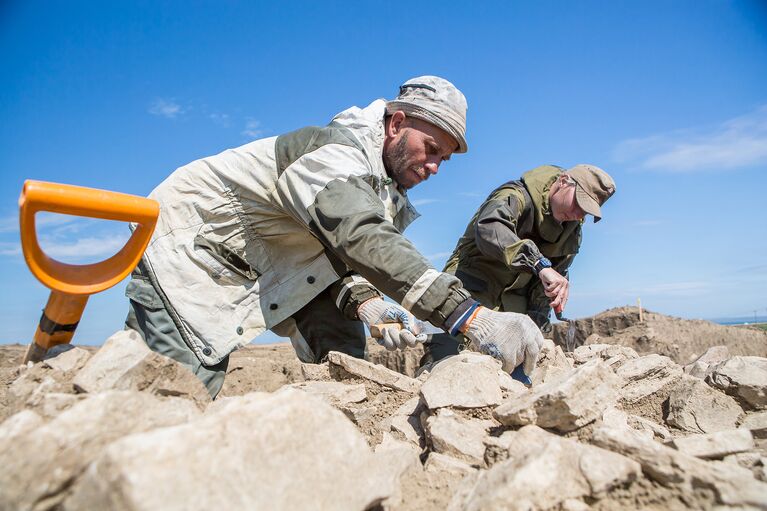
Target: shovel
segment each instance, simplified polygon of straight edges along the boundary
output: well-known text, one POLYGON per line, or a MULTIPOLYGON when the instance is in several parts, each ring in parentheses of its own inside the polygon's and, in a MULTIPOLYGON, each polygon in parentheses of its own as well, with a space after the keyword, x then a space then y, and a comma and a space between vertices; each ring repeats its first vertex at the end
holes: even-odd
POLYGON ((56 345, 68 344, 72 338, 90 295, 106 290, 123 280, 138 264, 151 238, 159 213, 159 205, 155 200, 119 193, 69 185, 26 180, 19 200, 21 244, 26 262, 34 276, 52 291, 40 320, 34 338, 25 355, 24 363, 41 361, 47 350, 56 345), (48 257, 38 244, 35 222, 35 213, 43 211, 87 217, 137 223, 136 227, 129 240, 118 253, 101 262, 83 265, 66 264, 48 257))

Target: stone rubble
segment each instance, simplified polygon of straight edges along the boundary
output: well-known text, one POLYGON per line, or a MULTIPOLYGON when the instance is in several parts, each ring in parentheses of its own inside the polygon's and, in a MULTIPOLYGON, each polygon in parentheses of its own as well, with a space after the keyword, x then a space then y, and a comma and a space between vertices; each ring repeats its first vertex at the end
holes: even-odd
POLYGON ((495 410, 495 417, 503 424, 509 426, 519 426, 533 424, 563 432, 575 430, 597 419, 605 409, 616 401, 620 380, 610 368, 600 360, 593 360, 571 371, 565 378, 554 380, 532 389, 529 393, 509 399, 495 410))
POLYGON ((416 378, 392 370, 414 374, 419 351, 390 356, 377 350, 377 359, 387 367, 331 351, 324 364, 281 363, 272 359, 273 346, 266 356, 234 358, 230 366, 231 381, 217 400, 211 402, 203 386, 185 367, 150 351, 134 331, 117 332, 96 352, 70 347, 55 348, 42 363, 19 367, 7 383, 6 420, 0 426, 0 508, 41 511, 185 509, 282 510, 292 509, 405 511, 447 509, 464 510, 496 509, 580 511, 590 509, 767 509, 767 415, 765 394, 767 359, 751 356, 732 356, 722 347, 711 348, 684 369, 668 357, 652 354, 639 355, 627 346, 590 343, 565 354, 560 347, 547 340, 529 389, 503 372, 494 358, 466 351, 433 365, 416 378))
POLYGON ((669 444, 677 450, 686 454, 700 458, 711 459, 721 459, 729 455, 740 453, 753 449, 755 445, 753 437, 750 431, 746 429, 735 429, 737 430, 721 431, 708 434, 692 435, 673 439, 669 444))

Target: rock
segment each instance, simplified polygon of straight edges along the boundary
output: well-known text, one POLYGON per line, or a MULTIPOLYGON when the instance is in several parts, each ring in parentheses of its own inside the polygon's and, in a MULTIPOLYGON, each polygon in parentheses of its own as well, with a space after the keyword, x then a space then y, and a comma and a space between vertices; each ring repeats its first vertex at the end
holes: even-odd
POLYGON ((762 357, 745 356, 741 357, 734 357, 712 367, 710 373, 706 378, 706 382, 736 398, 745 408, 759 410, 767 408, 767 359, 762 357))
POLYGON ((573 353, 573 361, 577 364, 583 364, 593 359, 598 358, 604 361, 610 361, 609 365, 617 367, 628 360, 640 357, 633 349, 625 346, 606 344, 586 344, 575 349, 573 353))
POLYGON ((385 432, 382 442, 375 447, 375 459, 388 479, 395 481, 394 493, 382 502, 382 508, 387 509, 399 506, 402 502, 402 494, 401 489, 403 477, 416 473, 422 472, 423 468, 420 461, 420 450, 411 443, 397 440, 385 432))
POLYGON ((533 424, 563 432, 575 430, 597 419, 603 411, 614 403, 617 397, 617 389, 620 385, 620 380, 611 369, 599 360, 593 360, 575 369, 563 380, 557 380, 541 385, 530 393, 507 400, 495 410, 494 415, 504 425, 520 425, 533 424))
POLYGON ((372 339, 368 337, 366 351, 366 360, 374 364, 382 365, 387 368, 410 377, 415 377, 420 365, 420 360, 424 354, 423 345, 419 343, 415 346, 402 350, 389 351, 372 339))
POLYGON ((725 361, 731 357, 727 346, 720 345, 711 347, 693 362, 684 367, 684 372, 691 376, 703 379, 706 375, 709 367, 725 361))
POLYGON ((82 368, 91 356, 86 350, 67 344, 56 346, 47 352, 45 359, 29 368, 14 381, 9 388, 9 392, 12 403, 11 409, 20 409, 26 401, 50 392, 63 393, 74 393, 71 382, 76 373, 82 368))
POLYGON ((535 426, 527 426, 514 433, 513 447, 509 451, 509 458, 480 473, 471 491, 466 494, 455 496, 448 509, 468 511, 490 509, 523 510, 555 508, 566 500, 584 497, 598 498, 614 487, 629 483, 641 475, 639 464, 625 457, 609 451, 551 434, 535 426))
POLYGON ((509 373, 507 373, 501 369, 497 371, 499 387, 510 396, 515 395, 522 394, 528 391, 528 388, 522 383, 512 378, 509 373))
POLYGON ((331 379, 328 362, 320 364, 315 364, 301 363, 301 372, 306 381, 314 380, 327 381, 331 379))
POLYGON ((640 416, 632 415, 628 415, 627 419, 627 423, 630 428, 641 433, 643 433, 649 438, 661 441, 670 440, 672 436, 668 429, 650 420, 640 416))
POLYGON ((57 416, 64 411, 70 408, 81 401, 86 399, 87 395, 50 392, 51 393, 43 393, 35 394, 26 401, 25 408, 32 410, 40 414, 44 418, 49 420, 57 416))
POLYGON ((63 373, 73 375, 83 367, 92 356, 89 352, 81 348, 67 344, 65 345, 60 345, 50 349, 46 354, 42 362, 43 366, 59 371, 63 373))
POLYGON ((132 390, 145 391, 161 396, 173 396, 191 399, 203 410, 211 400, 205 387, 194 374, 178 362, 150 350, 138 333, 133 330, 121 330, 112 335, 99 350, 76 375, 73 381, 74 386, 81 392, 94 393, 110 390, 132 390))
POLYGON ((596 445, 624 455, 639 462, 645 475, 660 484, 687 495, 704 489, 717 503, 735 507, 760 508, 767 506, 767 485, 756 481, 748 470, 721 462, 708 462, 680 452, 630 431, 599 426, 593 433, 592 440, 596 445))
POLYGON ((399 436, 419 447, 424 447, 424 433, 420 418, 420 414, 425 409, 419 397, 414 397, 402 404, 389 419, 384 421, 382 425, 382 430, 395 432, 399 436))
POLYGON ((44 419, 38 414, 30 410, 23 410, 8 418, 0 424, 0 445, 9 445, 12 440, 29 432, 44 424, 44 419))
POLYGON ((331 352, 327 355, 331 370, 331 375, 335 378, 334 368, 339 368, 348 374, 371 381, 385 387, 400 391, 413 393, 418 392, 421 384, 419 381, 386 368, 339 352, 331 352))
POLYGON ((533 386, 537 386, 548 381, 566 376, 572 369, 572 365, 565 355, 561 347, 555 345, 553 341, 549 339, 545 339, 540 352, 536 367, 531 378, 533 386))
POLYGON ((428 378, 421 387, 421 395, 427 407, 433 409, 449 406, 459 408, 476 408, 488 406, 495 406, 501 402, 502 396, 498 374, 499 365, 496 360, 486 355, 466 351, 454 356, 444 359, 433 367, 428 378))
POLYGON ((748 414, 743 420, 740 427, 750 430, 754 437, 761 439, 767 438, 767 411, 759 412, 748 414))
POLYGON ((618 429, 630 429, 647 439, 666 440, 673 438, 667 429, 660 425, 642 417, 628 414, 624 411, 611 407, 602 412, 601 424, 608 427, 618 429))
POLYGON ((363 384, 348 385, 343 383, 332 381, 308 381, 290 385, 290 387, 322 397, 332 405, 341 406, 353 403, 358 403, 367 399, 367 393, 363 384))
POLYGON ((447 473, 452 475, 463 476, 477 471, 476 469, 467 463, 451 456, 435 452, 430 452, 428 457, 424 465, 424 469, 428 472, 437 473, 447 473))
POLYGON ((396 482, 375 458, 361 433, 338 411, 319 398, 293 389, 285 389, 271 395, 251 400, 247 395, 230 400, 226 406, 191 423, 130 436, 113 443, 90 465, 65 503, 65 509, 156 510, 223 509, 274 510, 318 509, 357 510, 374 508, 393 493, 396 482))
MULTIPOLYGON (((164 426, 179 424, 198 416, 200 412, 191 401, 176 398, 161 400, 149 394, 127 391, 110 391, 91 396, 68 409, 49 422, 27 430, 10 441, 0 441, 0 487, 4 489, 0 494, 0 509, 54 508, 63 500, 72 481, 79 477, 90 461, 99 454, 106 445, 123 436, 164 426)), ((96 509, 97 507, 83 506, 82 509, 96 509)))
POLYGON ((666 418, 666 423, 683 431, 698 433, 710 433, 734 428, 743 411, 734 399, 712 388, 699 379, 694 377, 686 375, 675 384, 669 396, 668 411, 666 418))
POLYGON ((464 419, 451 410, 442 408, 427 418, 424 425, 424 429, 434 451, 440 453, 453 456, 474 465, 482 465, 484 461, 485 446, 483 441, 487 434, 487 430, 496 424, 492 421, 471 419, 464 419))
POLYGON ((708 434, 692 435, 686 437, 676 438, 670 442, 670 445, 679 451, 692 456, 709 459, 720 459, 728 455, 748 451, 754 448, 754 441, 750 431, 746 429, 737 429, 726 431, 720 431, 708 434))
POLYGON ((625 383, 621 391, 621 398, 628 403, 634 403, 652 394, 656 393, 666 386, 679 379, 683 373, 682 368, 667 357, 653 354, 629 360, 616 370, 616 374, 624 379, 625 383))

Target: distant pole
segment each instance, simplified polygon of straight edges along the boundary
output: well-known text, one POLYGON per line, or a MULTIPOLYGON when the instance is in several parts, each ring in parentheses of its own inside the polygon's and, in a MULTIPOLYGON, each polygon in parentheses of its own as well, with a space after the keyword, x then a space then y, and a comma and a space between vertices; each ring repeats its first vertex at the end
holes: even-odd
POLYGON ((639 311, 639 321, 642 322, 643 322, 643 312, 641 302, 641 298, 637 298, 637 302, 639 311))

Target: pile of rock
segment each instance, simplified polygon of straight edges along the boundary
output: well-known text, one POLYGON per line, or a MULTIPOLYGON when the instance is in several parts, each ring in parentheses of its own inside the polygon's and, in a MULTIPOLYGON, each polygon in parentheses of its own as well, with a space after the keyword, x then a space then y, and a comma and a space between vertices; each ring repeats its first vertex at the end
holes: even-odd
POLYGON ((547 340, 530 389, 510 378, 493 358, 468 351, 450 358, 416 377, 335 352, 321 365, 300 365, 275 392, 251 392, 210 401, 198 380, 175 362, 149 351, 139 338, 125 331, 114 335, 94 356, 78 347, 61 352, 34 366, 21 368, 7 390, 14 413, 0 425, 0 509, 63 510, 88 509, 142 510, 157 509, 489 509, 532 509, 767 509, 767 359, 747 356, 731 357, 721 349, 713 350, 686 368, 661 355, 640 356, 628 347, 592 343, 567 354, 547 340))

